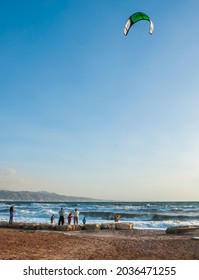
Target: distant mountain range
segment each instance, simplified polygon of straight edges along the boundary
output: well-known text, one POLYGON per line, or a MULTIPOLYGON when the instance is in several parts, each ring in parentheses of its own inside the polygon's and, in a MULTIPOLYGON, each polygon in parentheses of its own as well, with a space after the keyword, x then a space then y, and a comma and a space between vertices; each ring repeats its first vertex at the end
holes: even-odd
POLYGON ((23 191, 14 191, 0 190, 0 201, 24 201, 51 202, 86 202, 99 201, 101 200, 84 197, 70 196, 60 195, 55 193, 51 193, 44 191, 37 192, 23 191))

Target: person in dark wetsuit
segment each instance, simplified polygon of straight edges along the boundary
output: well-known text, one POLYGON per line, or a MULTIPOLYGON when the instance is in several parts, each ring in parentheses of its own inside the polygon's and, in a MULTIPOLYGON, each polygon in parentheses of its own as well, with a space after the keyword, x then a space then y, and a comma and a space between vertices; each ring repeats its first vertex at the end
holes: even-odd
POLYGON ((12 224, 13 222, 14 212, 14 208, 12 205, 10 208, 10 215, 9 224, 12 224))
POLYGON ((51 220, 51 224, 55 223, 54 222, 54 215, 53 213, 50 219, 51 220))

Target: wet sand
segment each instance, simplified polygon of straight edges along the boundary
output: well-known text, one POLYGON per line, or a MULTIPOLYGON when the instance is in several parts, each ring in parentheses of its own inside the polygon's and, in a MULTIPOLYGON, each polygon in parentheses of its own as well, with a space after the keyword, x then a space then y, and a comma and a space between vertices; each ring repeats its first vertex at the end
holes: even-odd
POLYGON ((193 240, 192 236, 199 236, 198 232, 180 235, 166 234, 164 230, 111 230, 89 231, 70 231, 66 232, 34 230, 26 230, 10 228, 0 228, 0 260, 199 260, 199 240, 193 240))

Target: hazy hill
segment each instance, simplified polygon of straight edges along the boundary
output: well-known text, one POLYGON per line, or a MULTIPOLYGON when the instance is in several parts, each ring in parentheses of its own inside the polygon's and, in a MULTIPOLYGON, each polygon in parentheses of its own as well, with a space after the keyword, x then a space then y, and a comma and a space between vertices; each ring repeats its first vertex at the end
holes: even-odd
POLYGON ((51 193, 44 191, 37 192, 23 191, 14 191, 0 190, 0 201, 32 201, 59 202, 80 202, 99 201, 99 200, 86 197, 69 196, 61 195, 55 193, 51 193))

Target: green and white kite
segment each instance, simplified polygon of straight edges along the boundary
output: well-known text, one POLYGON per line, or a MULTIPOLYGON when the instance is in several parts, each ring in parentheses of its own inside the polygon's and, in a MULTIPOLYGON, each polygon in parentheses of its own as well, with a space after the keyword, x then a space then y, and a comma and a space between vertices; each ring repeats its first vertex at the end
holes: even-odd
POLYGON ((149 22, 149 31, 150 35, 152 35, 154 27, 154 25, 152 21, 148 15, 142 12, 137 12, 133 14, 128 18, 128 19, 125 25, 124 30, 124 35, 126 36, 128 33, 133 24, 134 24, 139 21, 144 20, 150 21, 149 22))

